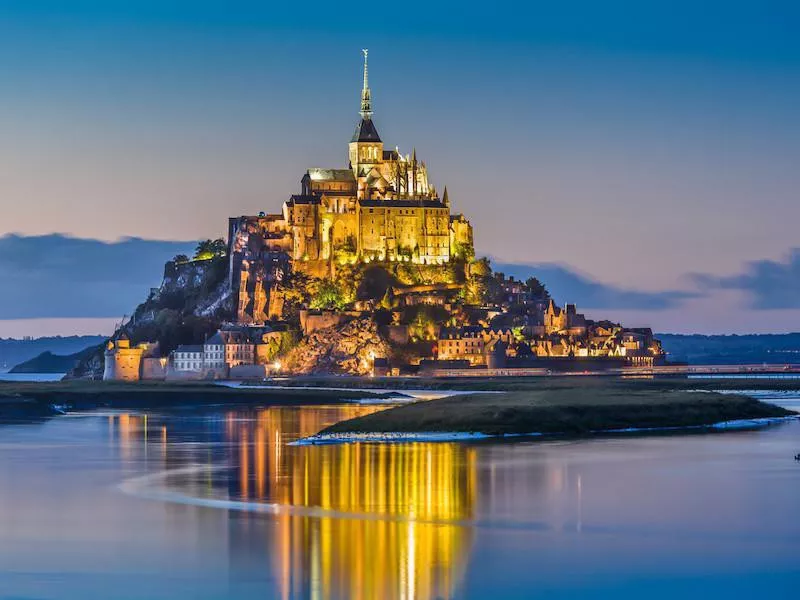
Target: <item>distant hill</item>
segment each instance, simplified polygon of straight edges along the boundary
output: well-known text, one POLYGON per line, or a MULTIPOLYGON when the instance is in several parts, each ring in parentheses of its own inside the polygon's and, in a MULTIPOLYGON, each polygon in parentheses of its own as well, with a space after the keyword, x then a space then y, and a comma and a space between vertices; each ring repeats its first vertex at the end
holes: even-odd
POLYGON ((98 346, 93 345, 76 353, 65 355, 57 355, 47 351, 35 357, 17 365, 8 372, 12 373, 66 373, 74 368, 83 360, 91 356, 98 350, 98 346))
POLYGON ((0 338, 0 372, 6 371, 17 365, 47 352, 57 355, 71 355, 79 352, 91 346, 96 346, 104 342, 107 338, 103 336, 56 336, 54 337, 44 337, 32 339, 6 339, 0 338))
POLYGON ((655 335, 661 341, 670 361, 681 361, 693 364, 800 364, 800 333, 737 335, 685 335, 661 333, 655 335))

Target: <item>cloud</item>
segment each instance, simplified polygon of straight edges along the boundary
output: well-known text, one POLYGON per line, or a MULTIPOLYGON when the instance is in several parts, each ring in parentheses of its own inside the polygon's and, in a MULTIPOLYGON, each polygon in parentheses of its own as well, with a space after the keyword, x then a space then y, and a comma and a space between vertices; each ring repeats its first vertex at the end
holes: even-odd
POLYGON ((99 317, 117 317, 131 312, 147 295, 150 288, 159 285, 165 262, 178 253, 190 253, 195 246, 195 242, 175 242, 127 238, 112 242, 90 239, 82 239, 60 234, 37 236, 24 236, 11 234, 0 237, 0 319, 99 317))
MULTIPOLYGON (((159 285, 165 262, 177 253, 192 253, 195 243, 126 238, 114 242, 77 238, 61 234, 26 236, 11 234, 0 238, 0 319, 119 317, 128 313, 146 297, 150 288, 159 285)), ((553 263, 520 264, 492 262, 494 270, 522 279, 532 276, 541 279, 559 302, 574 302, 587 309, 642 310, 661 311, 680 308, 685 300, 701 298, 716 290, 739 290, 748 294, 751 306, 758 309, 800 309, 800 248, 795 248, 781 261, 762 260, 747 263, 742 273, 730 276, 692 274, 689 278, 696 286, 695 290, 642 291, 599 282, 567 266, 553 263)))
POLYGON ((742 273, 736 275, 721 277, 708 274, 694 274, 690 277, 700 289, 722 289, 743 291, 748 297, 751 307, 759 310, 782 309, 800 309, 800 248, 795 248, 790 250, 783 261, 764 260, 747 262, 742 273))
POLYGON ((577 272, 566 266, 552 263, 530 264, 519 264, 497 263, 492 261, 493 269, 523 280, 529 277, 536 277, 545 284, 553 297, 559 302, 577 303, 579 307, 591 309, 664 310, 677 307, 685 300, 698 297, 699 293, 690 291, 670 290, 652 292, 629 289, 599 282, 577 272))

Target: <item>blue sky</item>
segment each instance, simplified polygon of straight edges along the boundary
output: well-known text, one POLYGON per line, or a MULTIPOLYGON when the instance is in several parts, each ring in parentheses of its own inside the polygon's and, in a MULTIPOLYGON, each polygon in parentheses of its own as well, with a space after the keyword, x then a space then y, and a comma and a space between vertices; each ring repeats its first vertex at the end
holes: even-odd
MULTIPOLYGON (((0 200, 3 210, 0 233, 34 236, 59 232, 75 238, 109 241, 128 236, 157 240, 185 240, 224 235, 228 215, 277 210, 308 166, 341 166, 357 115, 361 47, 369 47, 376 124, 386 144, 408 151, 415 146, 439 189, 447 185, 455 208, 472 218, 479 250, 503 264, 532 265, 554 277, 566 271, 612 289, 672 298, 670 305, 622 301, 616 315, 667 330, 732 331, 800 329, 800 311, 793 303, 763 299, 763 278, 754 278, 755 264, 775 265, 796 286, 793 249, 798 247, 800 136, 800 4, 789 2, 432 2, 404 12, 389 4, 359 7, 330 3, 90 1, 50 2, 29 0, 0 2, 0 200)), ((606 310, 588 288, 564 288, 564 300, 606 310)), ((1 310, 0 319, 14 319, 14 311, 1 310)), ((29 309, 43 318, 53 311, 29 309)))

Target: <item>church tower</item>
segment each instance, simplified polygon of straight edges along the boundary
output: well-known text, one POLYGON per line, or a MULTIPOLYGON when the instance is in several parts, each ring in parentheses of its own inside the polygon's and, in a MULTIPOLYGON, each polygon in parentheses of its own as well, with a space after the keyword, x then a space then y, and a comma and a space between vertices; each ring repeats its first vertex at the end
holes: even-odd
POLYGON ((383 154, 383 144, 372 120, 373 113, 372 108, 371 94, 368 84, 368 49, 363 49, 364 62, 363 69, 363 86, 361 94, 361 119, 349 144, 349 163, 356 177, 367 175, 371 169, 381 162, 383 154))

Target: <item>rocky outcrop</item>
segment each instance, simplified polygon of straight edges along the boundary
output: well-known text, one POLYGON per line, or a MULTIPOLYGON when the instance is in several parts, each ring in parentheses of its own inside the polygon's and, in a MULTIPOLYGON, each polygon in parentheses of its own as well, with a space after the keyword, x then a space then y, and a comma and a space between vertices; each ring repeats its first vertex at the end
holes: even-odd
POLYGON ((97 352, 98 346, 92 346, 74 354, 62 355, 58 355, 47 351, 27 361, 20 363, 10 370, 10 373, 66 373, 72 370, 82 361, 89 358, 97 352))
MULTIPOLYGON (((125 334, 134 345, 143 342, 157 342, 165 356, 180 344, 198 344, 216 331, 222 322, 230 320, 234 312, 232 296, 227 276, 228 261, 223 255, 208 259, 183 262, 170 261, 166 263, 161 287, 151 290, 147 300, 138 306, 129 320, 116 330, 114 337, 125 334)), ((67 373, 67 378, 101 379, 104 372, 103 346, 96 351, 80 357, 77 366, 67 373)))
POLYGON ((103 352, 106 346, 102 345, 94 348, 92 352, 82 356, 74 368, 66 372, 65 379, 78 379, 101 380, 104 370, 104 356, 103 352))
POLYGON ((286 372, 299 375, 335 373, 339 374, 364 375, 371 373, 374 359, 388 357, 391 351, 390 344, 379 332, 378 327, 372 319, 363 318, 351 321, 343 325, 314 331, 305 337, 286 357, 283 362, 286 372))
POLYGON ((233 311, 233 300, 227 276, 227 259, 223 257, 216 257, 208 260, 198 260, 182 263, 169 262, 165 264, 164 276, 160 288, 152 290, 149 299, 137 309, 137 319, 145 319, 163 309, 177 310, 183 314, 190 314, 200 317, 230 317, 233 311))
POLYGON ((230 288, 237 321, 241 323, 258 323, 274 318, 280 319, 282 315, 282 298, 279 298, 278 287, 290 270, 290 263, 287 251, 293 245, 290 234, 277 228, 276 215, 267 216, 234 218, 229 221, 230 288))

